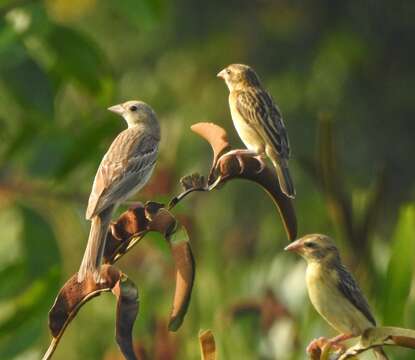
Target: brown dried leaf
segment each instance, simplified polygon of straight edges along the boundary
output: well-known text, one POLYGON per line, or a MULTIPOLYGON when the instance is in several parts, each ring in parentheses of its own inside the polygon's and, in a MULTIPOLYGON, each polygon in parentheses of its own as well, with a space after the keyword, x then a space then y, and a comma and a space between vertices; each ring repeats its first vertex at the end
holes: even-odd
POLYGON ((83 283, 78 283, 76 274, 71 277, 61 289, 49 313, 49 328, 53 337, 49 348, 42 359, 45 360, 50 359, 56 347, 66 328, 82 306, 88 301, 104 292, 109 292, 116 285, 120 278, 121 274, 114 266, 104 265, 101 268, 101 277, 103 282, 96 284, 92 276, 88 276, 83 283))
POLYGON ((190 302, 191 294, 193 286, 195 274, 195 264, 189 241, 189 237, 185 228, 182 226, 169 236, 167 238, 169 242, 175 264, 176 272, 176 284, 172 310, 170 315, 169 328, 170 331, 174 331, 178 330, 182 323, 190 302))
POLYGON ((198 188, 203 189, 207 186, 204 176, 201 175, 197 173, 193 173, 193 174, 185 176, 180 179, 181 184, 185 190, 192 189, 196 189, 198 188))
POLYGON ((53 338, 50 346, 43 359, 49 359, 53 353, 68 324, 74 318, 78 311, 87 301, 103 292, 111 291, 118 297, 116 331, 117 341, 126 359, 137 359, 133 349, 132 338, 132 329, 138 310, 138 293, 136 287, 127 277, 114 267, 110 265, 119 259, 149 231, 155 231, 161 233, 170 244, 176 267, 176 287, 169 326, 170 330, 176 330, 180 327, 188 307, 194 279, 194 262, 186 230, 182 226, 178 226, 175 217, 159 203, 150 202, 144 205, 138 204, 122 214, 107 235, 107 242, 105 250, 105 261, 108 263, 101 266, 101 275, 103 282, 96 284, 93 278, 89 275, 82 283, 78 283, 76 274, 69 279, 60 291, 49 314, 49 327, 53 338))
POLYGON ((216 165, 218 158, 224 153, 230 149, 230 145, 228 139, 227 134, 225 130, 219 126, 213 123, 201 122, 202 123, 197 123, 191 126, 191 130, 207 140, 211 146, 213 151, 213 159, 212 163, 214 168, 216 165))
POLYGON ((133 240, 136 240, 133 245, 137 242, 137 237, 142 238, 148 231, 149 221, 145 215, 145 205, 138 203, 132 207, 121 215, 116 222, 111 225, 111 231, 108 232, 104 254, 104 263, 108 263, 111 264, 115 262, 131 247, 130 244, 133 240))
POLYGON ((210 123, 197 123, 190 128, 210 143, 214 154, 213 160, 208 180, 208 186, 201 188, 190 188, 191 182, 189 179, 185 179, 186 187, 185 191, 171 201, 169 208, 174 206, 187 195, 193 191, 209 191, 222 185, 228 181, 234 179, 244 179, 252 181, 263 187, 273 200, 278 209, 283 221, 285 229, 290 240, 296 239, 297 235, 297 220, 292 200, 285 196, 281 191, 276 173, 268 167, 266 167, 260 171, 260 162, 252 156, 248 155, 243 155, 239 158, 242 165, 242 169, 236 155, 225 155, 230 149, 225 130, 217 125, 210 123))
POLYGON ((112 289, 113 294, 117 297, 116 328, 116 339, 121 351, 127 360, 136 360, 137 358, 135 354, 133 343, 132 334, 134 323, 138 313, 139 304, 138 291, 136 287, 132 281, 128 279, 128 277, 122 274, 119 280, 112 289))
POLYGON ((213 334, 211 330, 203 330, 205 331, 200 331, 199 336, 199 341, 201 353, 201 360, 215 360, 216 358, 216 347, 215 340, 213 334))

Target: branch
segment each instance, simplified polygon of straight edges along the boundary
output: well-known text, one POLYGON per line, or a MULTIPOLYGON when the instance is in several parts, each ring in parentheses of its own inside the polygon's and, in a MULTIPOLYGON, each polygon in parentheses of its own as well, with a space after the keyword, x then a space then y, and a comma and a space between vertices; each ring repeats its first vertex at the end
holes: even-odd
POLYGON ((239 159, 233 154, 226 155, 231 148, 229 144, 225 130, 217 125, 212 123, 197 123, 191 127, 192 130, 209 142, 213 151, 213 159, 210 171, 206 182, 205 177, 195 174, 182 178, 181 182, 185 189, 184 192, 172 199, 169 205, 169 209, 173 207, 189 194, 195 191, 209 191, 219 188, 227 182, 236 179, 244 179, 254 182, 262 187, 272 199, 278 210, 282 219, 287 235, 290 240, 296 239, 297 235, 297 220, 292 200, 285 196, 279 187, 279 183, 275 171, 267 166, 261 170, 259 161, 251 155, 242 154, 239 159))
POLYGON ((381 346, 389 346, 391 345, 415 349, 415 330, 393 327, 378 327, 367 329, 361 337, 359 342, 354 346, 350 348, 337 359, 340 360, 345 360, 357 355, 370 349, 381 346))
POLYGON ((49 313, 49 328, 52 335, 52 340, 49 348, 42 359, 46 360, 50 359, 56 348, 66 328, 83 305, 91 299, 99 295, 104 292, 112 291, 117 298, 117 304, 116 337, 121 350, 127 359, 136 359, 133 349, 131 334, 132 327, 138 311, 138 292, 134 285, 127 277, 114 267, 109 265, 103 265, 101 268, 101 278, 104 280, 100 283, 96 284, 92 276, 88 276, 83 283, 78 283, 76 274, 71 277, 59 293, 49 313))
POLYGON ((107 236, 104 254, 104 264, 101 268, 101 276, 104 281, 98 284, 89 276, 83 283, 77 283, 77 274, 73 275, 65 284, 60 291, 49 313, 49 327, 52 337, 51 345, 42 360, 50 359, 67 327, 82 306, 90 300, 104 292, 112 291, 118 300, 117 306, 116 338, 119 346, 126 359, 136 360, 132 343, 132 329, 138 310, 138 293, 134 284, 120 271, 112 265, 125 254, 149 232, 154 231, 163 235, 170 246, 176 269, 176 282, 169 324, 169 330, 176 331, 182 323, 189 304, 193 285, 195 266, 188 235, 185 229, 162 204, 151 202, 144 205, 138 204, 122 214, 116 222, 112 224, 107 236))
POLYGON ((393 327, 377 327, 373 328, 368 328, 359 339, 358 343, 339 354, 331 354, 331 345, 328 339, 322 338, 319 339, 319 346, 314 348, 312 352, 308 354, 311 360, 324 360, 328 359, 341 360, 345 360, 353 358, 357 355, 374 348, 385 346, 397 346, 415 349, 415 330, 393 327))

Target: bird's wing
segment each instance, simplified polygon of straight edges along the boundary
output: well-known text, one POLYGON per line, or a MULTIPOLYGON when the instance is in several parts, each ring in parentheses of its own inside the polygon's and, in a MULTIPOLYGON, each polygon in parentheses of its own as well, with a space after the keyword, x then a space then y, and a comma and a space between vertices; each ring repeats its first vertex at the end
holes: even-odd
POLYGON ((236 97, 236 108, 246 121, 257 130, 266 143, 270 144, 279 156, 284 159, 288 159, 290 154, 289 141, 281 113, 269 94, 261 88, 251 87, 238 93, 236 97))
POLYGON ((353 277, 344 266, 340 265, 336 267, 339 277, 338 288, 345 297, 376 327, 376 322, 371 312, 368 304, 362 293, 362 292, 357 283, 353 277))
POLYGON ((109 206, 123 200, 129 193, 135 189, 137 190, 146 183, 156 162, 158 151, 158 140, 149 134, 145 134, 138 129, 130 128, 120 133, 111 145, 109 150, 105 155, 100 165, 95 178, 90 197, 86 214, 86 218, 89 219, 109 206))

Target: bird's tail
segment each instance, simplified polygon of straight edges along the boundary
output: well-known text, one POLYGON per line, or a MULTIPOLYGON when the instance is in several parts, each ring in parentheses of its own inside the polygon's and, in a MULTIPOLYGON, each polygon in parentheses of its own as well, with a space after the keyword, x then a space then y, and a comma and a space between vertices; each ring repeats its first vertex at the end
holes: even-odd
POLYGON ((290 198, 295 198, 295 190, 291 176, 288 167, 287 161, 284 159, 279 159, 274 156, 270 156, 271 160, 273 164, 277 174, 280 187, 283 193, 290 198))
POLYGON ((82 282, 85 278, 88 272, 92 272, 95 282, 100 282, 100 267, 105 247, 107 233, 114 207, 110 206, 100 213, 91 219, 91 226, 87 246, 78 273, 78 282, 82 282))
POLYGON ((387 356, 382 347, 377 347, 373 349, 376 357, 376 359, 381 360, 389 360, 388 356, 387 356))

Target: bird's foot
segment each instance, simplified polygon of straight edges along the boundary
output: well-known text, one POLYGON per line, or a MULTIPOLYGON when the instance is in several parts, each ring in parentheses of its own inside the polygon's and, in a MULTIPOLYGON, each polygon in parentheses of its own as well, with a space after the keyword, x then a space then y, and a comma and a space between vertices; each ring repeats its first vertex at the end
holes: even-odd
POLYGON ((353 336, 352 334, 348 333, 344 333, 342 334, 341 334, 328 340, 329 344, 331 345, 331 347, 337 350, 345 351, 346 349, 345 345, 341 344, 341 342, 345 341, 352 338, 353 336))
POLYGON ((311 354, 316 352, 317 351, 321 350, 324 345, 330 340, 324 337, 319 337, 321 338, 315 339, 307 346, 306 351, 307 353, 311 354))
POLYGON ((114 238, 119 241, 120 241, 124 240, 118 235, 115 225, 115 223, 111 223, 109 228, 111 233, 113 237, 114 238))
POLYGON ((337 351, 343 352, 347 349, 346 348, 343 344, 339 343, 347 339, 341 338, 340 339, 338 335, 337 337, 330 339, 325 337, 321 337, 317 339, 315 339, 308 345, 306 350, 308 354, 312 354, 318 351, 320 352, 324 350, 323 349, 328 347, 333 349, 337 351))
POLYGON ((263 159, 262 155, 261 155, 256 152, 252 150, 246 149, 236 149, 228 152, 224 154, 218 159, 218 164, 224 158, 228 157, 229 156, 235 156, 238 162, 240 169, 240 173, 241 175, 244 171, 245 167, 242 157, 242 155, 248 155, 252 156, 260 162, 260 169, 256 172, 260 173, 263 170, 266 165, 263 159))
POLYGON ((266 165, 265 159, 263 155, 262 154, 258 154, 253 157, 259 162, 260 167, 259 168, 256 172, 256 174, 259 174, 265 169, 266 165))

